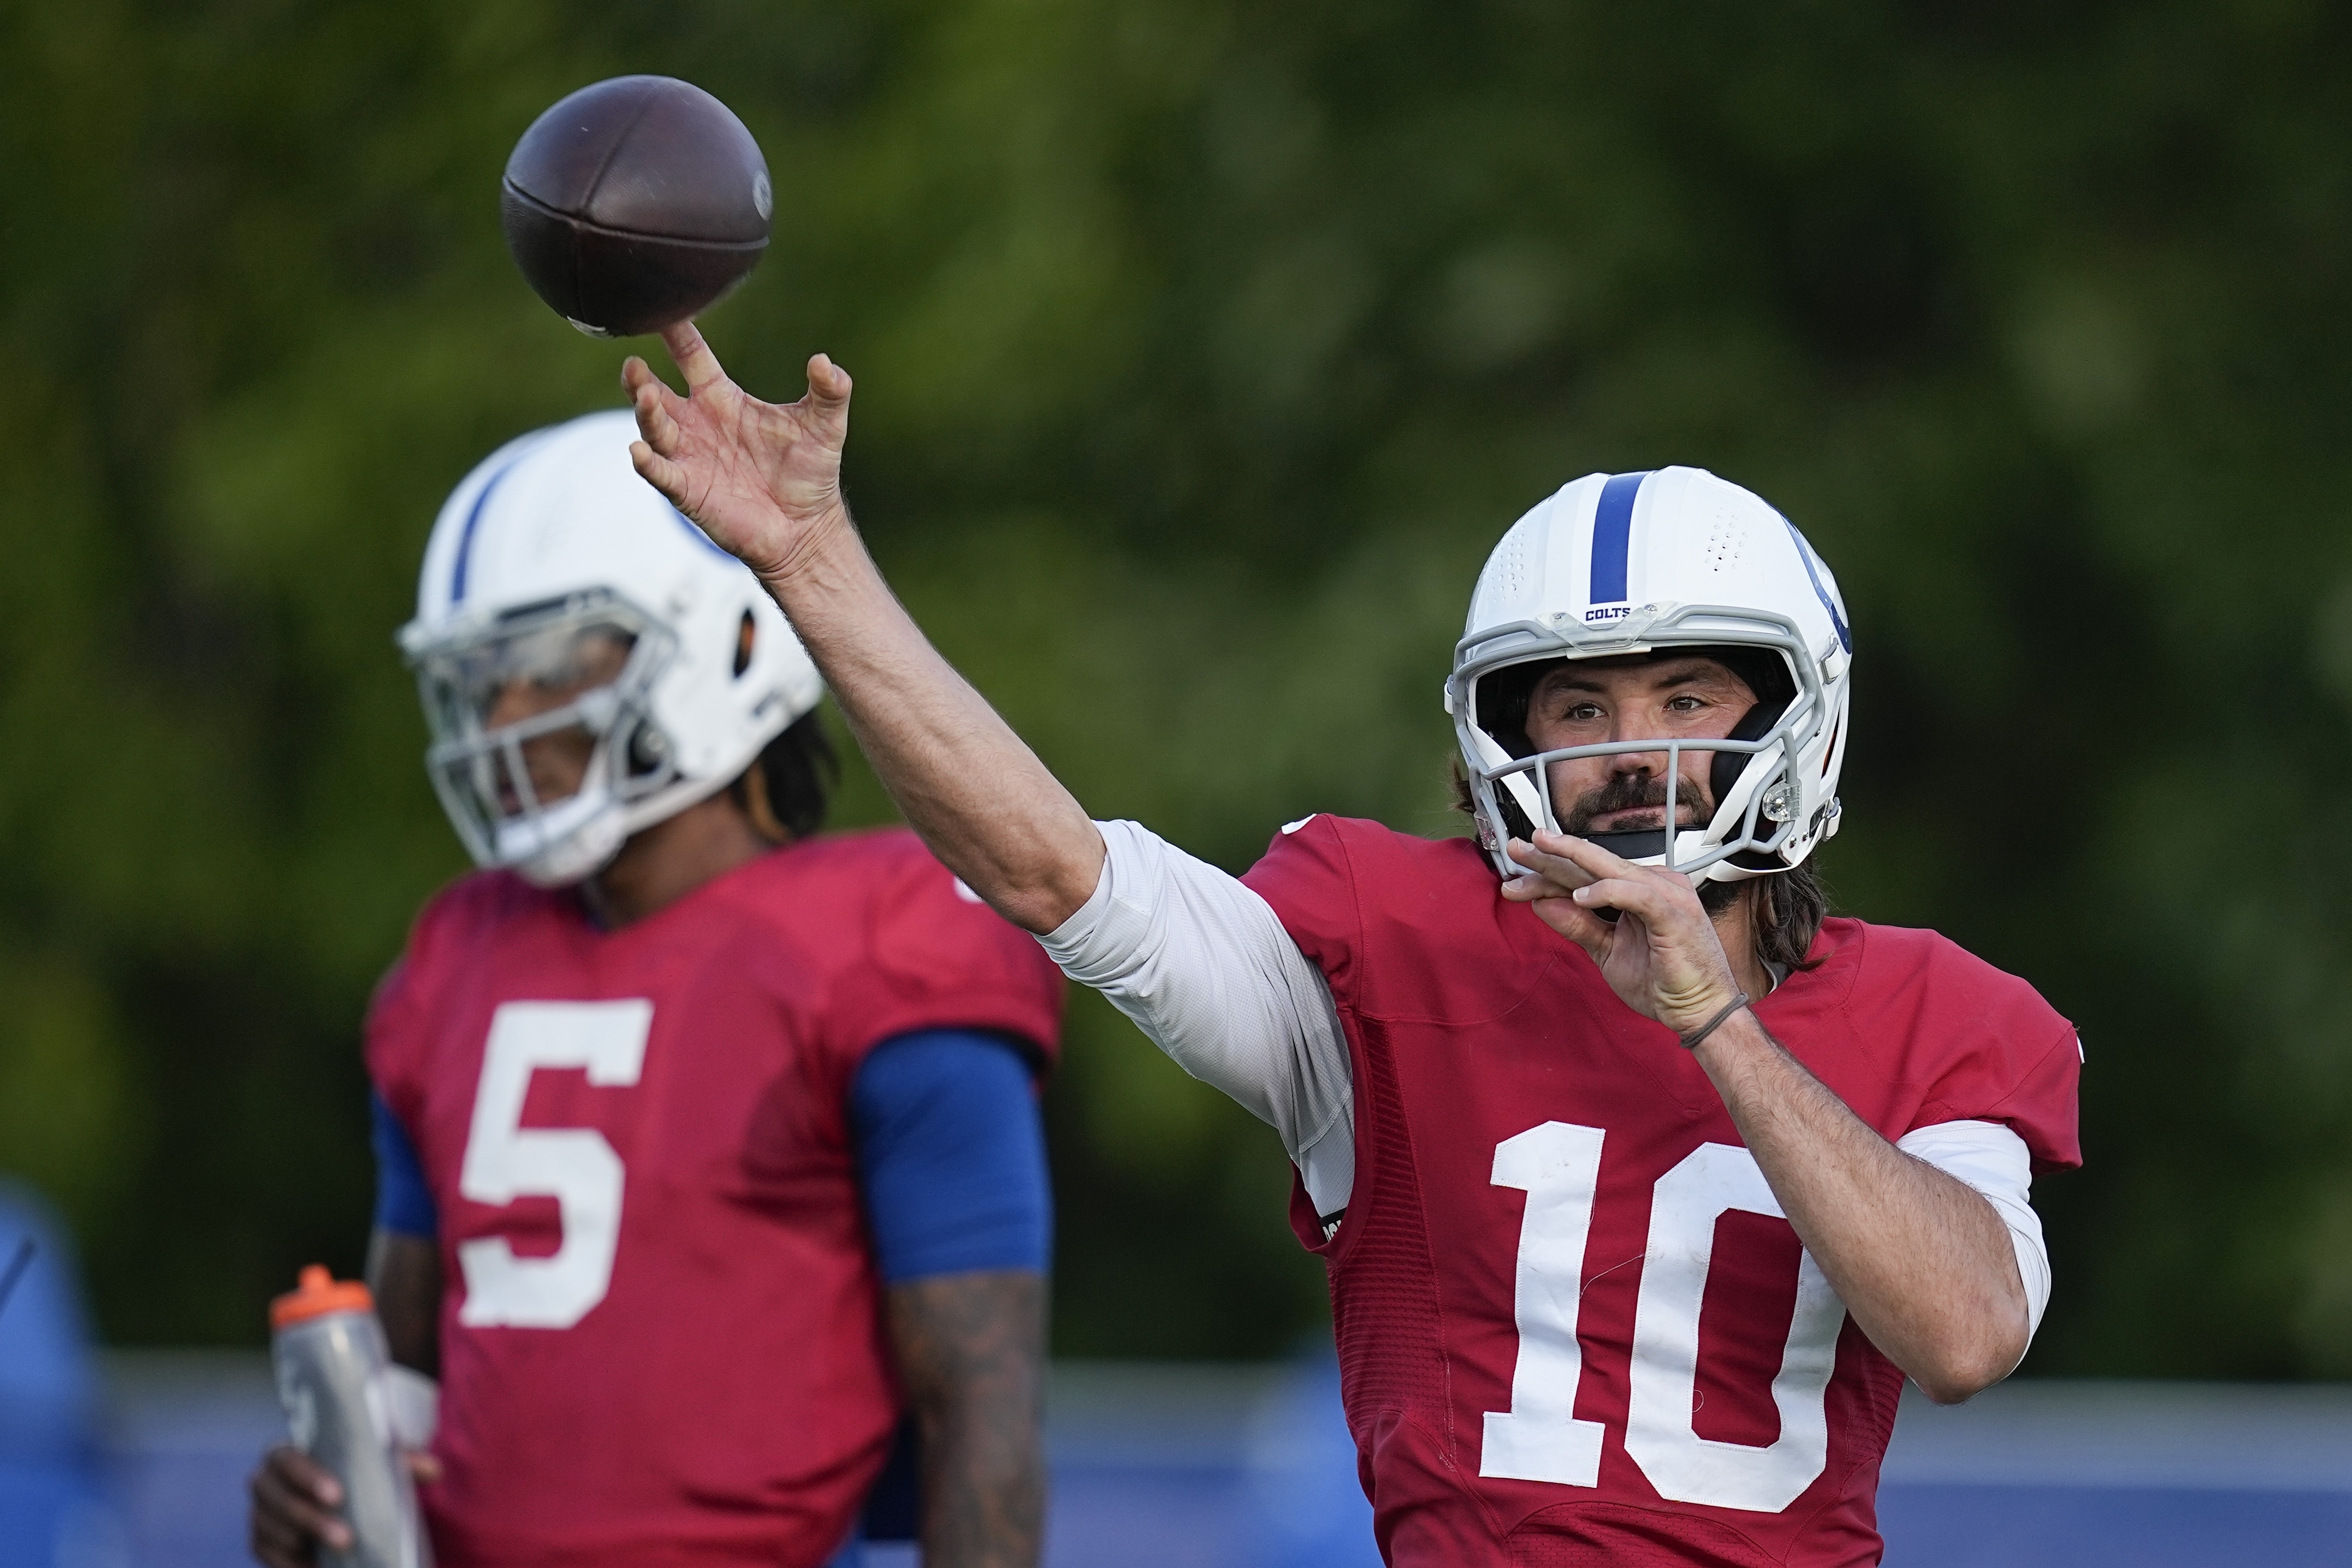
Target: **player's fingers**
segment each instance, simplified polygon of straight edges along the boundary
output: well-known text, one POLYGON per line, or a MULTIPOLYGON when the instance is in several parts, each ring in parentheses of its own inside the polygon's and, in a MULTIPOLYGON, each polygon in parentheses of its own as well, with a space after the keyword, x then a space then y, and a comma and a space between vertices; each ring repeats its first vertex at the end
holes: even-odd
POLYGON ((688 406, 688 400, 677 393, 643 357, 634 355, 625 361, 623 368, 623 385, 634 401, 642 392, 650 391, 662 407, 675 414, 688 406))
POLYGON ((1650 886, 1666 901, 1661 909, 1680 903, 1693 917, 1705 917, 1695 895, 1695 884, 1687 873, 1661 867, 1635 864, 1591 841, 1567 835, 1557 835, 1538 831, 1538 842, 1556 849, 1592 880, 1612 880, 1650 886))
POLYGON ((339 1508, 343 1500, 342 1485, 333 1473, 294 1447, 281 1444, 268 1451, 257 1479, 267 1476, 290 1490, 310 1498, 327 1508, 339 1508))
POLYGON ((656 453, 666 456, 677 455, 682 433, 680 426, 667 403, 675 397, 656 380, 649 384, 642 384, 633 392, 633 409, 641 435, 656 453))
POLYGON ((1573 884, 1560 882, 1537 873, 1528 873, 1502 883, 1500 890, 1507 902, 1532 903, 1566 898, 1584 883, 1580 881, 1573 884))
POLYGON ((843 408, 847 404, 853 389, 852 379, 846 371, 830 360, 828 355, 818 353, 809 361, 807 368, 809 390, 812 400, 819 405, 830 409, 843 408))
POLYGON ((1637 873, 1641 868, 1588 840, 1570 835, 1537 829, 1533 834, 1532 847, 1539 852, 1565 860, 1591 877, 1623 876, 1637 873))
MULTIPOLYGON (((1527 868, 1529 874, 1539 875, 1565 891, 1584 885, 1594 880, 1593 875, 1575 862, 1557 852, 1545 851, 1528 841, 1513 838, 1507 845, 1507 853, 1515 862, 1527 868)), ((1556 840, 1558 835, 1543 835, 1556 840)))
POLYGON ((1538 873, 1529 873, 1507 879, 1500 884, 1501 894, 1507 901, 1523 903, 1560 896, 1568 890, 1559 887, 1538 873))
POLYGON ((294 1527, 289 1521, 255 1511, 247 1537, 254 1556, 269 1568, 316 1568, 315 1539, 294 1527))
POLYGON ((659 455, 645 440, 632 443, 630 450, 633 465, 639 475, 675 505, 686 510, 688 489, 688 476, 683 465, 659 455))
POLYGON ((1616 929, 1611 923, 1591 910, 1580 907, 1568 897, 1551 897, 1534 902, 1532 911, 1550 928, 1581 946, 1596 962, 1602 960, 1616 929))
POLYGON ((321 1540, 339 1550, 352 1544, 351 1530, 336 1511, 341 1500, 341 1489, 332 1477, 304 1461, 299 1468, 280 1462, 289 1450, 276 1450, 255 1474, 250 1484, 255 1531, 269 1531, 273 1538, 295 1550, 306 1550, 310 1541, 321 1540))
POLYGON ((436 1455, 427 1450, 415 1449, 405 1451, 404 1458, 413 1478, 420 1483, 431 1484, 439 1481, 443 1475, 443 1467, 436 1455))
POLYGON ((351 1545, 351 1531, 340 1516, 278 1489, 256 1487, 252 1518, 253 1532, 257 1539, 267 1539, 292 1555, 307 1555, 313 1542, 321 1542, 339 1549, 351 1545))
POLYGON ((250 1554, 265 1568, 316 1568, 316 1563, 307 1545, 274 1521, 265 1520, 257 1514, 254 1517, 248 1534, 250 1554))
POLYGON ((698 393, 726 380, 723 368, 694 323, 688 319, 663 329, 661 335, 666 347, 686 379, 690 393, 698 393))
POLYGON ((1613 908, 1639 916, 1653 927, 1672 915, 1671 894, 1653 882, 1636 877, 1605 877, 1576 890, 1568 896, 1586 909, 1613 908))

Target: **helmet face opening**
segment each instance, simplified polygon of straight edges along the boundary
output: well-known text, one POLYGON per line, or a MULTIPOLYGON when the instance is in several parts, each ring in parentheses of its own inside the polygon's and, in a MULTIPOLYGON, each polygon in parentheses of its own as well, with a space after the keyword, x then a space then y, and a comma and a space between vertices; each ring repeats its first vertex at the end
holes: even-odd
POLYGON ((675 748, 651 716, 651 691, 675 653, 674 639, 662 622, 610 589, 598 589, 455 624, 410 648, 431 734, 427 770, 468 852, 478 863, 544 872, 548 881, 572 881, 598 868, 621 841, 586 829, 610 816, 609 806, 643 798, 671 781, 675 748))
POLYGON ((1632 646, 1615 638, 1601 646, 1531 621, 1465 637, 1449 692, 1485 846, 1505 874, 1517 874, 1504 844, 1537 830, 1576 833, 1628 860, 1664 865, 1704 881, 1767 874, 1796 863, 1787 852, 1812 840, 1835 819, 1834 801, 1815 802, 1806 821, 1805 789, 1794 762, 1836 740, 1828 695, 1796 627, 1771 614, 1717 606, 1663 607, 1632 646), (1757 700, 1724 738, 1656 737, 1536 751, 1527 731, 1529 700, 1546 671, 1585 660, 1660 660, 1679 656, 1709 657, 1740 678, 1757 700), (1664 757, 1666 766, 1641 799, 1562 800, 1553 786, 1553 763, 1633 755, 1664 757), (1655 805, 1662 825, 1614 831, 1585 827, 1592 816, 1655 805))
MULTIPOLYGON (((1738 645, 1692 645, 1580 660, 1560 656, 1523 661, 1496 668, 1475 683, 1476 723, 1502 749, 1525 765, 1524 775, 1559 830, 1596 841, 1626 858, 1675 858, 1664 824, 1705 831, 1720 806, 1738 791, 1743 777, 1794 700, 1796 685, 1785 659, 1772 650, 1738 645), (1547 750, 1538 760, 1528 729, 1535 696, 1549 674, 1573 666, 1639 667, 1695 659, 1706 659, 1742 684, 1749 704, 1723 738, 1651 739, 1547 750), (1662 771, 1614 772, 1601 787, 1567 799, 1556 763, 1624 754, 1661 758, 1662 771), (1658 814, 1657 825, 1594 830, 1595 820, 1653 811, 1658 814)), ((1507 788, 1497 798, 1508 836, 1526 838, 1535 824, 1507 788)), ((1785 821, 1788 813, 1764 802, 1767 821, 1785 821)), ((1766 869, 1752 848, 1739 852, 1754 869, 1766 869)), ((1758 837, 1753 824, 1742 821, 1743 837, 1758 837)), ((1777 838, 1768 827, 1760 836, 1768 847, 1777 838)), ((1744 797, 1761 800, 1759 791, 1748 789, 1744 797)))

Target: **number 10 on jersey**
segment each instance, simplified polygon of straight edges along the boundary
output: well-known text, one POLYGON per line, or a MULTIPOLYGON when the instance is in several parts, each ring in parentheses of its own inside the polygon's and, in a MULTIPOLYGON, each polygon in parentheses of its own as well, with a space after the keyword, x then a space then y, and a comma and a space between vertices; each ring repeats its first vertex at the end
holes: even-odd
MULTIPOLYGON (((1826 1394, 1845 1311, 1809 1252, 1801 1255, 1795 1308, 1772 1394, 1781 1422, 1778 1440, 1762 1447, 1703 1439, 1693 1427, 1699 1320, 1717 1218, 1731 1208, 1784 1218, 1752 1155, 1742 1147, 1706 1143, 1657 1180, 1632 1338, 1626 1450, 1662 1498, 1769 1513, 1787 1508, 1820 1476, 1827 1461, 1826 1394)), ((1586 1253, 1605 1136, 1601 1129, 1549 1121, 1496 1145, 1491 1182, 1528 1194, 1517 1260, 1514 1314, 1520 1339, 1508 1410, 1485 1414, 1481 1475, 1591 1488, 1598 1484, 1604 1427, 1572 1414, 1583 1368, 1577 1328, 1586 1253)))

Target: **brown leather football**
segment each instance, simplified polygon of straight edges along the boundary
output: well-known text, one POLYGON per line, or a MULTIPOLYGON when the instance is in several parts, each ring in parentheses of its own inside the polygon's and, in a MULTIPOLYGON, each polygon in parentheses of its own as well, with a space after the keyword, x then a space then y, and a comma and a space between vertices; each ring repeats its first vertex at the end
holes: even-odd
POLYGON ((652 332, 698 313, 751 273, 768 246, 773 201, 765 161, 750 131, 719 99, 685 81, 656 76, 626 76, 595 83, 562 99, 524 131, 506 166, 500 203, 503 230, 517 265, 543 300, 583 332, 609 338, 652 332))

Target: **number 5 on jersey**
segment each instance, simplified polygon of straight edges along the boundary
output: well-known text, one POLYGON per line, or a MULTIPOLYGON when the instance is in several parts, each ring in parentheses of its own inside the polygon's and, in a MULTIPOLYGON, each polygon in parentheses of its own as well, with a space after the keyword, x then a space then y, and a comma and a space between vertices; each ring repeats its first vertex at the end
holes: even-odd
POLYGON ((543 1259, 518 1257, 504 1236, 464 1240, 457 1249, 467 1289, 458 1321, 468 1326, 569 1328, 602 1301, 609 1289, 618 1239, 625 1177, 622 1161, 603 1134, 592 1129, 522 1128, 520 1121, 531 1077, 540 1069, 583 1070, 592 1086, 629 1086, 639 1082, 653 1011, 650 999, 593 1002, 508 1001, 496 1010, 489 1030, 460 1176, 460 1195, 483 1205, 505 1206, 524 1196, 552 1196, 560 1205, 562 1239, 558 1251, 543 1259))

